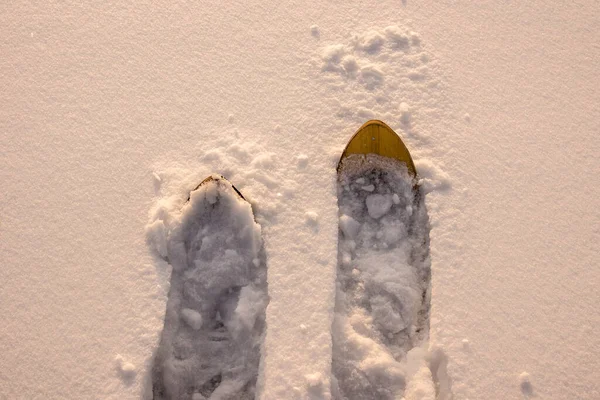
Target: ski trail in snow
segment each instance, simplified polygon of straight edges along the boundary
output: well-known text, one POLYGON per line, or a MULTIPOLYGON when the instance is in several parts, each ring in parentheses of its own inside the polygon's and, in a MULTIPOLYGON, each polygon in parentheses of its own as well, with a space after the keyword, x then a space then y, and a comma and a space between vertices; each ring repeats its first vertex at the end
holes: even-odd
POLYGON ((251 207, 228 181, 214 174, 194 190, 178 214, 166 213, 155 220, 154 224, 163 226, 153 230, 164 232, 163 247, 157 246, 158 251, 172 267, 171 283, 168 297, 164 328, 155 357, 152 372, 152 387, 154 400, 181 399, 254 399, 265 326, 265 312, 268 301, 266 276, 267 272, 260 227, 254 220, 251 207))
POLYGON ((405 164, 373 154, 365 155, 352 155, 343 160, 338 179, 339 235, 336 299, 334 321, 332 330, 333 348, 333 394, 335 399, 397 399, 403 398, 435 399, 435 390, 430 372, 425 362, 425 351, 419 347, 427 342, 429 329, 430 292, 429 223, 424 201, 420 191, 413 190, 415 182, 409 175, 405 164))
MULTIPOLYGON (((437 202, 428 202, 429 210, 425 210, 425 200, 439 199, 452 189, 452 180, 439 162, 437 154, 451 154, 456 151, 440 140, 447 122, 453 118, 445 92, 442 70, 419 34, 406 27, 393 25, 354 33, 342 40, 330 40, 322 33, 319 38, 322 44, 314 63, 320 71, 319 80, 328 90, 324 93, 340 127, 359 126, 369 119, 382 119, 402 136, 411 151, 418 174, 418 196, 412 190, 413 182, 402 174, 393 180, 387 180, 380 172, 350 168, 353 172, 338 181, 338 203, 340 211, 336 301, 332 333, 333 343, 332 392, 334 399, 384 399, 388 398, 419 399, 452 398, 451 381, 447 373, 442 349, 428 349, 430 303, 429 214, 436 225, 455 211, 440 208, 437 202), (354 197, 347 195, 356 192, 354 197)), ((345 137, 340 139, 340 145, 347 143, 345 137)))

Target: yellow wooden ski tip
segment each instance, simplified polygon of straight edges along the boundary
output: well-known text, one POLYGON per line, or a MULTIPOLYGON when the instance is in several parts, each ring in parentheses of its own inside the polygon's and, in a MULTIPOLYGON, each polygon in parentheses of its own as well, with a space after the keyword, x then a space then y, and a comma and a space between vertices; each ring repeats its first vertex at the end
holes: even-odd
POLYGON ((343 159, 352 154, 369 154, 373 153, 386 157, 396 159, 406 164, 410 175, 416 178, 416 168, 408 150, 398 135, 386 124, 379 120, 370 120, 361 126, 348 143, 342 154, 338 166, 338 170, 343 159))

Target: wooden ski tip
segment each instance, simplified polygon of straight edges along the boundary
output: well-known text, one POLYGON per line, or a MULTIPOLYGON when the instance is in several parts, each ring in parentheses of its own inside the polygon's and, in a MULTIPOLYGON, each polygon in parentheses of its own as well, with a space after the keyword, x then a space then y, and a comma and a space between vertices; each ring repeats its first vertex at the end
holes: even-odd
POLYGON ((376 154, 386 157, 396 159, 406 164, 409 172, 414 177, 416 177, 416 169, 413 161, 407 148, 399 136, 386 124, 382 121, 378 120, 370 120, 361 126, 348 143, 342 154, 338 163, 338 171, 342 161, 346 157, 352 154, 376 154))

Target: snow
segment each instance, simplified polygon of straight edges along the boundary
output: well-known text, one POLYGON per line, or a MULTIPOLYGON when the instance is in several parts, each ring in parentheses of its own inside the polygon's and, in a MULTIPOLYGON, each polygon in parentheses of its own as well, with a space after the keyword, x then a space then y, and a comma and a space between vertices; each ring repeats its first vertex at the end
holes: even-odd
MULTIPOLYGON (((333 351, 332 373, 335 377, 333 391, 333 399, 396 399, 414 391, 421 393, 415 387, 434 387, 430 372, 406 373, 412 362, 407 353, 425 343, 429 329, 430 290, 429 225, 425 206, 414 190, 414 179, 408 175, 406 164, 375 155, 350 155, 343 160, 339 167, 338 202, 340 215, 339 260, 337 275, 335 315, 332 331, 333 351), (402 200, 392 208, 392 193, 402 193, 402 200), (406 211, 408 204, 414 204, 420 212, 414 215, 406 211), (367 193, 361 189, 365 183, 374 188, 367 193), (406 386, 409 379, 413 379, 412 387, 406 386)), ((423 362, 423 368, 429 371, 428 366, 423 362)))
MULTIPOLYGON (((149 395, 152 362, 163 328, 171 277, 170 220, 182 207, 191 191, 212 172, 225 175, 250 202, 264 242, 270 302, 266 310, 266 331, 257 387, 261 399, 327 398, 335 395, 331 369, 334 318, 338 225, 335 167, 343 146, 366 118, 381 118, 403 137, 416 163, 431 225, 432 294, 429 339, 406 366, 384 358, 369 359, 370 366, 392 365, 386 373, 406 379, 405 399, 431 396, 427 368, 438 399, 598 398, 599 325, 598 260, 600 238, 598 142, 600 51, 597 45, 598 5, 593 2, 546 4, 540 1, 512 3, 485 2, 383 1, 372 7, 358 1, 312 3, 250 2, 224 3, 211 0, 196 4, 165 2, 116 4, 21 3, 3 13, 0 73, 4 96, 0 97, 0 301, 5 310, 0 321, 0 398, 138 399, 149 395), (310 212, 318 213, 318 225, 306 223, 310 212)), ((240 315, 252 315, 255 292, 241 292, 240 315)), ((378 240, 396 241, 392 229, 378 240)), ((354 267, 350 272, 357 280, 362 272, 354 267)), ((240 317, 238 328, 250 321, 240 317)))
MULTIPOLYGON (((155 399, 183 398, 197 392, 208 398, 254 398, 265 328, 265 312, 268 302, 266 267, 260 226, 255 223, 250 204, 239 196, 231 184, 217 175, 211 175, 192 191, 185 203, 171 208, 169 201, 177 203, 177 197, 159 201, 153 213, 155 219, 165 222, 167 255, 159 254, 172 268, 164 325, 152 368, 152 392, 155 399)), ((149 240, 154 240, 154 221, 149 224, 149 240)), ((155 248, 165 247, 162 243, 155 248)))

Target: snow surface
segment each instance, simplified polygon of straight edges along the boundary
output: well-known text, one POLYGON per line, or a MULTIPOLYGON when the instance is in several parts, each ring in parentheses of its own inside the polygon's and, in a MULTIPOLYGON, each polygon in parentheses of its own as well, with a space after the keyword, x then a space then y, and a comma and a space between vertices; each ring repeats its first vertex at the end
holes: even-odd
MULTIPOLYGON (((227 176, 251 203, 262 232, 268 265, 269 302, 260 393, 262 399, 325 398, 331 385, 331 330, 334 312, 338 224, 335 166, 344 144, 365 120, 379 117, 404 137, 420 173, 431 224, 432 296, 429 350, 416 348, 406 398, 431 398, 431 388, 423 385, 429 368, 438 393, 451 393, 454 399, 598 399, 599 395, 600 323, 599 298, 600 204, 598 127, 600 95, 599 5, 595 2, 441 2, 427 1, 263 2, 219 2, 212 0, 191 4, 175 2, 77 3, 17 2, 0 13, 0 80, 3 94, 0 98, 0 301, 5 311, 0 320, 0 399, 139 399, 151 385, 151 361, 163 329, 170 273, 167 263, 148 250, 145 234, 150 212, 161 199, 177 198, 181 205, 200 181, 213 172, 227 176)), ((163 242, 165 232, 156 228, 156 239, 163 242)))

